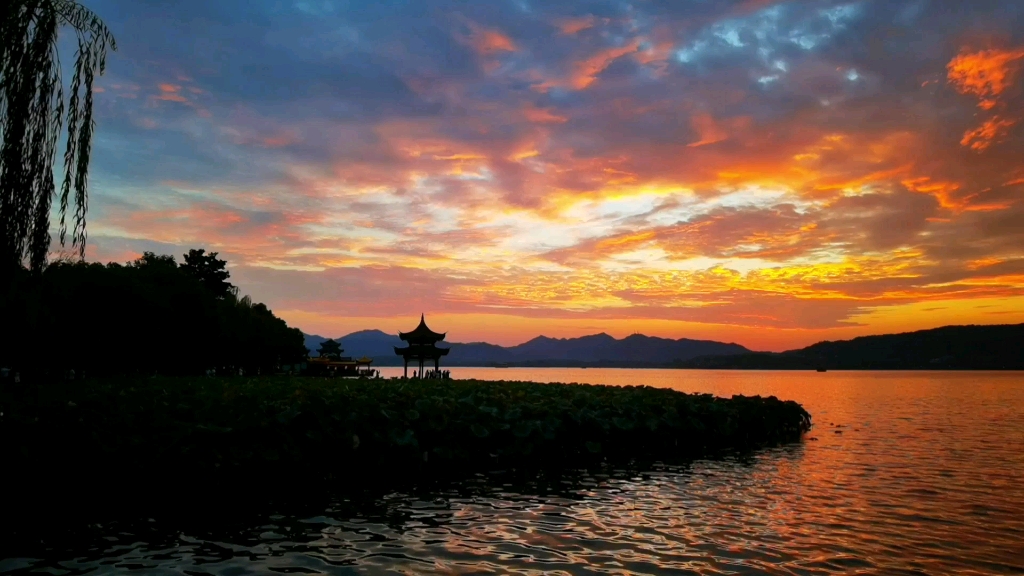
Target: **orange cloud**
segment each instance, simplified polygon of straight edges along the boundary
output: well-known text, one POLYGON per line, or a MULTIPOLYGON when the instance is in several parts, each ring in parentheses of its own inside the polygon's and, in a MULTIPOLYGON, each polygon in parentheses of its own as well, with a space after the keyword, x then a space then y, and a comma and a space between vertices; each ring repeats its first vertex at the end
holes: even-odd
MULTIPOLYGON (((211 115, 209 111, 202 107, 195 101, 195 97, 206 93, 200 88, 193 86, 185 86, 178 84, 167 82, 157 83, 157 93, 149 96, 149 100, 152 102, 158 101, 175 102, 183 104, 194 109, 199 116, 204 117, 210 117, 211 115), (192 95, 191 99, 187 96, 186 92, 192 95)), ((191 82, 190 78, 178 75, 177 81, 182 82, 191 82)), ((135 96, 126 94, 127 97, 134 98, 135 96)), ((113 85, 114 88, 118 88, 118 85, 113 85)))
POLYGON ((963 202, 954 199, 953 194, 960 189, 960 185, 952 182, 934 181, 929 177, 920 177, 901 180, 901 183, 909 190, 920 193, 932 195, 938 200, 941 207, 952 210, 960 210, 964 206, 963 202))
POLYGON ((286 146, 295 142, 290 135, 279 135, 281 136, 268 137, 262 138, 262 143, 265 147, 272 148, 277 148, 286 146))
POLYGON ((1011 120, 1003 119, 997 116, 987 120, 979 127, 965 132, 960 142, 962 146, 967 146, 974 150, 981 152, 987 149, 1000 138, 1005 135, 1009 128, 1016 124, 1016 120, 1011 120))
POLYGON ((560 32, 566 36, 571 36, 593 27, 598 22, 592 13, 576 18, 564 18, 559 20, 555 24, 560 32))
POLYGON ((637 51, 639 47, 639 42, 635 40, 623 46, 605 49, 584 60, 576 62, 573 66, 573 72, 569 83, 575 90, 582 90, 587 88, 595 81, 597 76, 606 69, 615 60, 623 56, 637 51))
POLYGON ((531 106, 527 106, 523 111, 527 120, 534 123, 547 124, 558 124, 566 122, 568 118, 564 116, 556 114, 549 108, 539 108, 531 106))
MULTIPOLYGON (((957 212, 981 212, 1002 210, 1007 208, 1013 203, 1009 202, 975 203, 981 193, 975 193, 957 196, 961 188, 959 183, 944 181, 933 181, 930 177, 906 178, 900 182, 910 191, 932 195, 937 199, 940 207, 957 212)), ((990 192, 987 189, 981 192, 990 192)))
POLYGON ((584 17, 563 19, 555 23, 562 35, 574 35, 579 32, 593 27, 597 20, 593 15, 588 15, 584 17))
POLYGON ((698 147, 722 141, 728 137, 728 133, 714 121, 710 114, 699 114, 691 117, 691 124, 694 130, 698 135, 700 140, 686 145, 690 147, 698 147))
POLYGON ((995 49, 972 52, 963 51, 947 64, 947 79, 961 94, 971 94, 979 97, 979 107, 985 110, 993 108, 997 103, 997 99, 1012 83, 1018 70, 1017 61, 1024 58, 1024 47, 1010 50, 995 49))
POLYGON ((237 208, 213 201, 202 201, 176 207, 153 210, 136 209, 128 212, 125 207, 114 209, 112 224, 97 231, 99 236, 141 237, 167 244, 185 246, 202 244, 210 248, 230 251, 240 260, 256 263, 273 262, 295 265, 297 259, 288 256, 291 250, 312 244, 301 232, 301 227, 323 221, 323 214, 305 214, 294 211, 283 212, 253 210, 260 202, 250 196, 248 200, 249 208, 237 208))
POLYGON ((729 138, 734 134, 749 128, 752 124, 752 118, 747 116, 733 118, 722 121, 716 121, 710 114, 701 113, 691 116, 690 122, 692 129, 697 133, 699 140, 689 143, 686 147, 695 148, 723 141, 729 138))
MULTIPOLYGON (((992 110, 998 106, 1006 91, 1013 85, 1020 68, 1019 61, 1024 58, 1024 47, 1010 50, 994 49, 972 52, 964 51, 947 64, 947 78, 957 91, 966 95, 973 95, 979 98, 978 107, 986 111, 992 110)), ((987 119, 978 127, 965 132, 960 144, 978 152, 986 151, 992 144, 1005 135, 1009 128, 1016 123, 1017 119, 1008 119, 997 115, 987 119)))
POLYGON ((479 54, 484 55, 491 55, 498 52, 514 52, 518 49, 513 40, 499 30, 491 28, 487 28, 467 20, 467 24, 470 29, 470 33, 467 39, 468 44, 479 54))
POLYGON ((158 85, 160 93, 152 97, 153 99, 163 101, 169 101, 185 103, 189 100, 180 93, 181 86, 167 83, 162 83, 158 85))
POLYGON ((635 60, 642 65, 652 65, 658 77, 666 73, 668 65, 668 60, 675 45, 674 40, 666 40, 649 45, 647 48, 636 51, 634 55, 635 60))
POLYGON ((535 149, 529 149, 512 154, 508 159, 515 162, 521 162, 526 159, 533 158, 539 156, 539 152, 535 149))
POLYGON ((989 257, 967 262, 966 267, 970 270, 976 270, 1000 264, 1006 260, 1004 260, 999 258, 989 257))

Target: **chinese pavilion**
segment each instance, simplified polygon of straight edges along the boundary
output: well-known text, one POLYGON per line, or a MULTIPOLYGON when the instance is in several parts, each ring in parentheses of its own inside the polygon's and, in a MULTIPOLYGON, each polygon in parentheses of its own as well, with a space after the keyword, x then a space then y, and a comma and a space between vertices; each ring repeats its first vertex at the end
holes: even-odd
POLYGON ((419 370, 417 374, 422 378, 425 362, 433 359, 435 371, 439 369, 439 358, 448 354, 451 348, 437 348, 436 343, 445 339, 445 333, 436 333, 427 327, 424 316, 421 314, 420 324, 413 330, 409 332, 399 332, 399 338, 409 344, 404 347, 394 347, 395 353, 403 357, 404 361, 404 377, 408 377, 408 368, 410 360, 418 361, 419 370))
POLYGON ((357 360, 350 357, 342 356, 343 350, 337 341, 330 339, 323 342, 318 351, 318 357, 308 359, 305 365, 305 374, 319 376, 369 376, 371 372, 370 366, 373 360, 365 356, 357 360))

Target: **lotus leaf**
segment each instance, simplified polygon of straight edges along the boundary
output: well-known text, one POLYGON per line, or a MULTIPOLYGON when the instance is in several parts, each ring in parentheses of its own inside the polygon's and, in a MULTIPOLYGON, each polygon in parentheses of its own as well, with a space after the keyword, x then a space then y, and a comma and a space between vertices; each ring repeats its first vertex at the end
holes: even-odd
POLYGON ((415 466, 443 470, 455 465, 469 468, 492 467, 495 453, 502 466, 566 466, 584 460, 651 458, 694 456, 725 449, 745 449, 797 440, 810 426, 810 416, 798 404, 771 398, 734 397, 727 399, 644 386, 626 387, 505 382, 414 380, 402 382, 342 381, 322 378, 268 377, 241 379, 231 378, 145 378, 97 379, 49 386, 26 394, 0 387, 0 407, 4 437, 18 440, 0 444, 0 459, 26 483, 30 478, 63 477, 68 469, 80 476, 170 478, 179 470, 200 470, 254 477, 301 468, 304 477, 351 474, 351 470, 373 470, 415 466))
POLYGON ((418 443, 414 432, 410 429, 407 429, 402 432, 392 431, 391 437, 398 446, 416 446, 418 443))
POLYGON ((529 436, 533 429, 533 423, 530 421, 520 421, 512 427, 513 433, 516 437, 523 438, 529 436))
POLYGON ((634 426, 634 422, 630 419, 621 417, 613 417, 612 420, 616 427, 623 430, 632 430, 634 426))

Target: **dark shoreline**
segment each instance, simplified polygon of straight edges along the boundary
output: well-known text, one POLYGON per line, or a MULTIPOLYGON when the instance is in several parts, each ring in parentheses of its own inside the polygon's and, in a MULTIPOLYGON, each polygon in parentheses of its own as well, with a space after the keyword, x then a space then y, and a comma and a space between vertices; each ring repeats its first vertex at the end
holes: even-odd
MULTIPOLYGON (((506 347, 483 343, 452 343, 452 353, 444 362, 448 367, 605 368, 823 370, 1024 370, 1024 324, 1010 325, 950 326, 907 333, 866 336, 840 341, 823 341, 803 348, 779 352, 750 351, 737 345, 706 341, 676 340, 635 335, 620 340, 604 334, 565 339, 539 337, 519 345, 506 347), (739 347, 738 351, 701 352, 693 348, 696 344, 739 347)), ((376 340, 367 338, 364 331, 343 338, 351 338, 350 347, 361 355, 372 357, 376 366, 400 365, 389 348, 382 350, 374 343, 389 336, 376 330, 376 340)))
POLYGON ((275 376, 271 377, 95 379, 0 387, 0 456, 6 464, 8 483, 29 502, 38 498, 71 500, 83 498, 113 502, 140 494, 222 498, 230 496, 373 485, 396 478, 440 479, 496 470, 547 472, 606 465, 627 466, 635 462, 677 461, 795 442, 811 427, 810 416, 797 402, 758 397, 721 398, 649 387, 507 382, 416 380, 353 380, 275 376))

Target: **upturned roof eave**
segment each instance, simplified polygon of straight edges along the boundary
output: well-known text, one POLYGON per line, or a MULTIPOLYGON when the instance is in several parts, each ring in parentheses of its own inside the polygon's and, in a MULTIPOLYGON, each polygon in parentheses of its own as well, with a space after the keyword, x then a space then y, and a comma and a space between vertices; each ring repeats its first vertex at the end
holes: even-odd
POLYGON ((444 340, 446 333, 438 333, 431 330, 425 323, 425 315, 421 313, 421 318, 420 322, 414 330, 407 332, 399 332, 398 335, 401 340, 412 343, 419 342, 435 342, 444 340))

